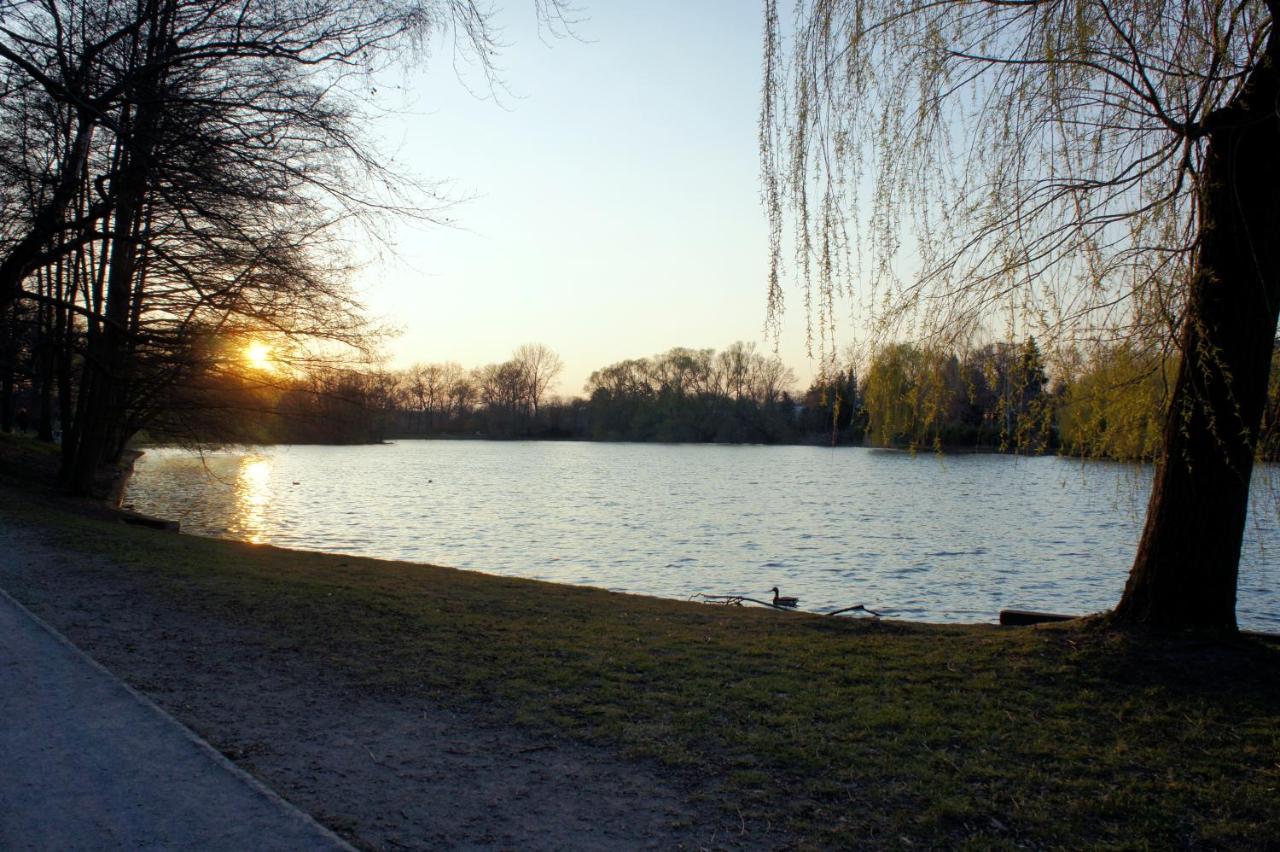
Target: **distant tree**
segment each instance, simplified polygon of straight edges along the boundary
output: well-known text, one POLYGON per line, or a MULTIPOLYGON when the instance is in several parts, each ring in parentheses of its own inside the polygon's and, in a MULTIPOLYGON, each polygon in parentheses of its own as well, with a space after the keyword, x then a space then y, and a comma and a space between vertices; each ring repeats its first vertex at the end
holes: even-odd
POLYGON ((836 316, 830 302, 854 276, 849 257, 862 257, 882 320, 919 316, 935 333, 966 332, 996 300, 1069 329, 1100 321, 1134 330, 1162 323, 1179 356, 1147 519, 1116 619, 1165 627, 1234 628, 1238 564, 1280 303, 1280 38, 1277 0, 1191 3, 1060 0, 799 0, 787 67, 776 0, 766 0, 765 80, 761 132, 765 200, 772 216, 771 305, 779 306, 784 217, 793 215, 801 276, 818 290, 821 317, 836 316), (904 243, 915 247, 919 272, 899 287, 892 258, 904 243), (862 192, 873 186, 874 212, 862 212, 862 192))
POLYGON ((865 410, 859 390, 857 372, 850 366, 826 376, 820 376, 815 379, 803 396, 804 415, 801 426, 806 433, 828 436, 833 445, 846 441, 854 443, 862 442, 866 429, 865 410))
POLYGON ((532 417, 536 419, 540 405, 552 385, 563 369, 563 362, 555 352, 543 344, 537 343, 526 343, 516 349, 512 359, 522 371, 527 404, 532 417))
POLYGON ((1151 460, 1159 455, 1168 374, 1174 369, 1158 350, 1125 344, 1097 350, 1085 368, 1067 384, 1059 414, 1062 442, 1066 452, 1083 456, 1127 460, 1151 460))
POLYGON ((776 356, 766 357, 756 352, 754 345, 738 342, 719 353, 711 349, 675 348, 650 358, 622 361, 593 372, 584 388, 590 399, 587 408, 588 433, 595 438, 618 440, 650 440, 692 442, 774 442, 791 439, 794 431, 794 404, 790 397, 795 375, 776 356))
POLYGON ((526 406, 528 397, 527 378, 523 367, 513 359, 502 363, 486 365, 473 371, 472 378, 477 390, 479 401, 483 404, 490 433, 499 437, 512 437, 527 427, 526 406))
POLYGON ((417 422, 410 431, 421 431, 426 432, 430 430, 430 394, 428 387, 427 365, 416 364, 405 371, 401 380, 407 405, 412 406, 412 411, 416 416, 413 420, 417 422))
POLYGON ((1034 337, 1030 337, 1021 344, 1001 343, 989 344, 961 354, 962 368, 968 383, 968 409, 965 418, 976 431, 972 442, 979 445, 992 446, 1003 452, 1041 452, 1052 443, 1053 413, 1052 399, 1046 396, 1048 381, 1043 358, 1034 337))
POLYGON ((452 399, 453 390, 458 383, 466 381, 462 366, 453 362, 446 363, 415 364, 401 374, 399 381, 407 399, 416 411, 418 423, 412 431, 433 433, 443 428, 452 415, 454 406, 452 399))
POLYGON ((447 390, 450 416, 456 420, 461 421, 472 412, 478 398, 478 390, 471 375, 460 373, 449 385, 447 390))
POLYGON ((630 359, 593 371, 584 387, 589 401, 589 436, 598 439, 616 440, 627 439, 641 440, 650 439, 650 425, 656 413, 657 384, 653 376, 653 364, 647 359, 630 359))
POLYGON ((724 392, 732 399, 739 400, 749 395, 753 360, 755 356, 755 344, 737 341, 716 355, 714 363, 714 371, 724 392))
POLYGON ((755 355, 749 360, 748 385, 750 398, 763 408, 773 407, 795 386, 796 378, 793 370, 785 365, 777 355, 766 357, 755 355))
POLYGON ((874 445, 883 447, 902 446, 912 449, 927 447, 941 448, 946 442, 946 431, 955 408, 962 395, 956 358, 941 350, 924 348, 910 343, 884 345, 874 353, 866 370, 861 396, 867 415, 867 436, 874 445))

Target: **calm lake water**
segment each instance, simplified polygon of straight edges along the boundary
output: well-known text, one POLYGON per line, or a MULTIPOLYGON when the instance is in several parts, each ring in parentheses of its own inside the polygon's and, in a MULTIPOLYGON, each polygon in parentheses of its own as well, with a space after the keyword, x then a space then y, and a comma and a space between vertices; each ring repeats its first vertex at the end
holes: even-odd
MULTIPOLYGON (((142 512, 181 520, 183 531, 305 549, 402 559, 675 598, 701 592, 766 598, 772 585, 801 598, 801 608, 823 612, 861 602, 894 618, 941 622, 991 622, 1002 607, 1085 613, 1111 607, 1119 598, 1134 553, 1152 472, 1146 467, 1062 459, 974 455, 943 457, 854 448, 454 441, 402 441, 387 445, 351 447, 277 447, 196 454, 172 449, 150 449, 139 462, 125 499, 142 512)), ((1280 466, 1255 470, 1253 508, 1242 557, 1239 612, 1242 627, 1280 631, 1280 466)))

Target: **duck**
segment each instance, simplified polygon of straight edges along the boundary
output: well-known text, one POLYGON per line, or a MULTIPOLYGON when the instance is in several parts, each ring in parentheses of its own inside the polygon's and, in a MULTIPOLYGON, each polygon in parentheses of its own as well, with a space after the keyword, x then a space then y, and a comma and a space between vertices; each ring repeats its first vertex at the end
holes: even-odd
POLYGON ((799 600, 797 597, 779 597, 779 588, 775 586, 771 590, 774 596, 772 604, 779 607, 797 607, 799 600))

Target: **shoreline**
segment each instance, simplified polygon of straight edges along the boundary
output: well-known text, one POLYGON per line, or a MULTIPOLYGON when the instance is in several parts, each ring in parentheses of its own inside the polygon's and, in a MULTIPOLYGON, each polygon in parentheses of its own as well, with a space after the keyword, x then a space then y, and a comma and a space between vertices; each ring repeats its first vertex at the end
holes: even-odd
MULTIPOLYGON (((217 536, 181 530, 178 521, 142 515, 131 510, 119 510, 148 522, 141 525, 174 532, 189 537, 271 548, 304 555, 345 557, 458 571, 496 579, 519 579, 568 588, 583 588, 607 593, 668 602, 714 604, 696 600, 697 594, 685 598, 669 597, 642 592, 618 590, 589 584, 537 579, 473 568, 462 568, 408 560, 394 560, 368 554, 284 546, 267 542, 257 543, 226 536, 217 536)), ((875 614, 846 616, 843 620, 864 620, 868 618, 924 627, 964 626, 981 627, 1027 627, 1060 622, 1078 622, 1106 617, 1111 610, 1070 614, 1011 608, 998 610, 992 619, 984 621, 933 621, 893 618, 875 614), (1006 613, 1013 615, 1006 621, 1006 613)), ((759 604, 758 609, 796 615, 804 615, 838 619, 847 610, 862 610, 866 605, 858 604, 843 608, 838 613, 770 606, 744 597, 744 601, 759 604)), ((1241 628, 1237 632, 1242 639, 1280 645, 1280 632, 1261 631, 1241 628)))
POLYGON ((110 508, 120 510, 123 502, 125 492, 134 473, 136 463, 145 454, 145 450, 137 449, 126 449, 122 454, 121 460, 112 466, 113 478, 103 499, 104 503, 110 508))
MULTIPOLYGON (((1077 564, 1086 570, 1088 553, 1113 552, 1114 548, 1076 546, 1066 559, 1028 566, 1046 579, 1039 590, 1015 575, 1017 554, 1035 556, 1032 548, 1020 547, 1021 526, 1007 523, 986 555, 973 525, 952 528, 956 546, 933 547, 926 533, 917 533, 906 554, 879 543, 872 560, 843 559, 838 549, 820 551, 818 557, 790 547, 807 543, 792 536, 774 542, 747 531, 737 540, 720 534, 733 525, 710 518, 714 531, 696 549, 659 544, 652 547, 618 526, 640 502, 619 497, 623 509, 598 508, 566 491, 574 513, 589 513, 596 526, 562 544, 538 533, 579 515, 529 509, 518 519, 532 533, 524 555, 491 522, 472 522, 456 506, 496 504, 479 498, 493 489, 469 490, 467 461, 473 454, 464 446, 407 442, 400 451, 297 448, 229 448, 220 458, 204 460, 219 484, 203 481, 200 461, 180 448, 139 460, 148 482, 137 480, 136 509, 154 516, 182 519, 184 532, 222 539, 265 541, 305 551, 440 564, 502 576, 521 576, 577 585, 625 589, 670 600, 686 600, 698 593, 739 595, 779 583, 787 594, 800 595, 804 609, 821 614, 861 603, 887 616, 929 623, 996 624, 1002 608, 1086 614, 1108 611, 1118 599, 1128 562, 1092 560, 1092 565, 1106 565, 1077 582, 1069 572, 1077 564), (422 471, 419 480, 434 475, 437 483, 414 491, 412 478, 388 487, 379 480, 334 499, 313 468, 343 477, 353 463, 379 469, 422 471), (411 502, 406 517, 442 513, 438 536, 395 527, 396 508, 380 504, 387 487, 411 502), (934 592, 917 577, 893 575, 903 565, 930 566, 924 577, 946 580, 955 572, 973 572, 967 596, 934 592), (631 557, 624 548, 610 548, 608 537, 616 533, 644 548, 645 558, 631 557), (838 577, 821 573, 828 554, 847 573, 838 577), (748 537, 764 544, 759 554, 733 548, 748 537), (242 501, 252 492, 257 509, 245 516, 242 501), (254 462, 251 479, 243 479, 249 461, 254 462), (1113 599, 1097 593, 1115 587, 1113 599), (761 586, 758 578, 777 575, 761 586)), ((736 466, 739 451, 745 465, 822 467, 826 455, 799 451, 759 455, 750 450, 671 450, 642 446, 616 453, 607 448, 564 455, 528 443, 507 455, 501 441, 480 454, 493 467, 509 458, 551 460, 549 470, 574 472, 614 460, 710 459, 713 464, 736 466)), ((1241 627, 1257 632, 1280 632, 1268 604, 1274 596, 1253 594, 1268 574, 1255 571, 1241 587, 1241 627)), ((981 464, 976 471, 992 469, 1044 483, 1075 474, 1076 462, 1055 460, 1029 464, 1021 473, 1015 459, 981 464)), ((656 513, 648 513, 628 528, 662 530, 663 542, 686 534, 687 523, 644 526, 656 513)), ((862 528, 829 514, 808 532, 839 530, 857 536, 862 528)), ((927 462, 915 478, 933 482, 933 467, 947 474, 946 462, 927 462)), ((893 472, 910 463, 898 453, 877 463, 893 472)), ((870 465, 880 450, 867 450, 849 464, 870 465)), ((1123 474, 1106 465, 1103 481, 1123 474)), ((773 530, 767 518, 757 525, 773 530)))

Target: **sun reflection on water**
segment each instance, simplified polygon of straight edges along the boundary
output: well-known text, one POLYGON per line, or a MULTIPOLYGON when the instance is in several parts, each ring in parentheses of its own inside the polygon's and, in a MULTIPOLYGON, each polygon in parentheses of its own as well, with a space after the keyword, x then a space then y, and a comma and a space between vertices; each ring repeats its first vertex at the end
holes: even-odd
POLYGON ((243 460, 239 468, 235 482, 235 518, 232 525, 236 536, 253 543, 265 543, 268 539, 268 510, 271 500, 272 460, 268 457, 250 457, 243 460))

